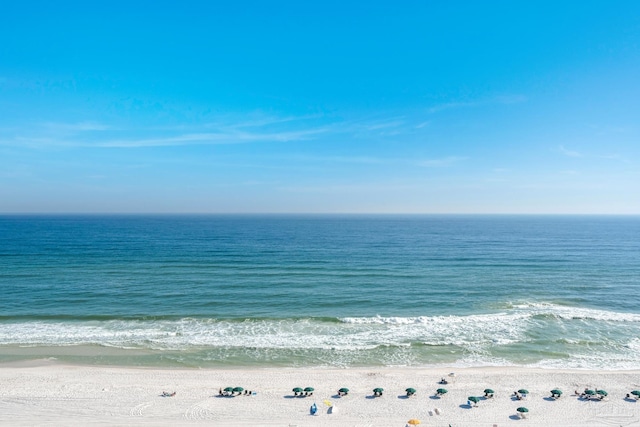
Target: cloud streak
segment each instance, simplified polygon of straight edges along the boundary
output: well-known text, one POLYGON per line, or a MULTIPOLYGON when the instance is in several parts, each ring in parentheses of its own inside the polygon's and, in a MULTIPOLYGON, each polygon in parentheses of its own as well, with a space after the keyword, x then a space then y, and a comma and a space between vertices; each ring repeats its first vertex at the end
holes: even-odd
POLYGON ((33 148, 72 147, 122 148, 165 147, 175 146, 237 144, 257 142, 284 142, 308 140, 328 131, 328 127, 306 123, 311 116, 298 118, 291 117, 279 118, 264 117, 253 120, 243 120, 235 123, 231 120, 217 124, 207 124, 196 126, 179 126, 160 128, 155 127, 143 128, 118 128, 95 122, 63 123, 47 122, 28 130, 14 131, 17 135, 0 137, 0 145, 21 145, 33 148), (296 121, 293 125, 281 126, 296 121), (128 135, 142 135, 137 137, 128 135))
POLYGON ((82 144, 82 146, 87 146, 111 148, 165 147, 170 146, 234 144, 256 142, 286 142, 300 140, 306 140, 317 134, 324 132, 321 128, 303 131, 279 132, 264 133, 250 132, 214 133, 189 133, 168 137, 141 139, 116 139, 82 144))
POLYGON ((527 101, 527 97, 523 95, 500 95, 488 99, 472 101, 457 101, 444 103, 430 107, 426 110, 430 114, 434 114, 442 111, 454 109, 470 108, 491 105, 508 105, 520 103, 527 101))
POLYGON ((562 145, 561 144, 558 148, 559 151, 566 156, 575 158, 582 157, 582 154, 579 152, 572 150, 570 150, 566 148, 562 145))

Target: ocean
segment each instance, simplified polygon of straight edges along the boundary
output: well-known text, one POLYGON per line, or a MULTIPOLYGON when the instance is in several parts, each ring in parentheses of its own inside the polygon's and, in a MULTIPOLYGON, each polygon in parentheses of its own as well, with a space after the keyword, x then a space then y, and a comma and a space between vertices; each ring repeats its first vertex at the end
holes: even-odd
POLYGON ((70 363, 165 367, 218 367, 524 366, 550 368, 637 369, 640 358, 640 216, 380 215, 86 215, 4 215, 0 217, 0 363, 48 358, 70 363))

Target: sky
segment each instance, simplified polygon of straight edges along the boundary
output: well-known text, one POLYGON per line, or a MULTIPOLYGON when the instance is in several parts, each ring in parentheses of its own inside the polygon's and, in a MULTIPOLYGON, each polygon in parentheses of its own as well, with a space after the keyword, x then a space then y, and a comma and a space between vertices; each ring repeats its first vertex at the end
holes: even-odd
POLYGON ((640 214, 640 1, 331 1, 23 1, 0 4, 0 213, 467 213, 640 214))

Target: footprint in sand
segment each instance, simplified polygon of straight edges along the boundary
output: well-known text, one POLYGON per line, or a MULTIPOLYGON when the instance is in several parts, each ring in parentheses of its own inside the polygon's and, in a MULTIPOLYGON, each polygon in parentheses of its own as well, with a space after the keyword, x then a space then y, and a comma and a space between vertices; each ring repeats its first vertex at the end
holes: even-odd
POLYGON ((151 401, 147 401, 139 404, 133 407, 130 411, 130 415, 134 417, 141 417, 147 409, 155 405, 155 402, 151 401))
POLYGON ((213 419, 215 415, 210 409, 206 408, 208 401, 202 401, 193 405, 184 411, 184 418, 188 420, 194 420, 213 419))

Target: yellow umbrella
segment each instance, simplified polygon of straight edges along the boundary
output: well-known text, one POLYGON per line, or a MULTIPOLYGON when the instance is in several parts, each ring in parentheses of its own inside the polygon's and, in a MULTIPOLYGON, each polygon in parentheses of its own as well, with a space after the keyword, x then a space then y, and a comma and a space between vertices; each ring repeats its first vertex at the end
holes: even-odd
POLYGON ((407 423, 411 425, 417 425, 421 423, 421 421, 417 419, 410 419, 407 423))
POLYGON ((323 403, 329 407, 333 406, 332 405, 332 401, 331 403, 329 400, 324 400, 323 403))

